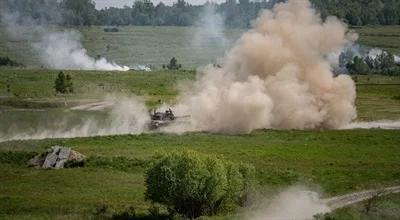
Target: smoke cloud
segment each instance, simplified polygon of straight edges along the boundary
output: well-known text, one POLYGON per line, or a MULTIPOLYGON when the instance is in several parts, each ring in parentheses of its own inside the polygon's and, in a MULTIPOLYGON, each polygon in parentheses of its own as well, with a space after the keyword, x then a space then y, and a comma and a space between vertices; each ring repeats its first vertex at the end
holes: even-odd
POLYGON ((72 110, 93 110, 98 111, 100 110, 108 112, 106 118, 99 118, 91 117, 84 119, 82 123, 70 125, 70 119, 61 117, 61 118, 51 122, 52 126, 50 127, 44 127, 45 122, 39 123, 36 127, 32 127, 28 130, 26 129, 16 128, 11 124, 8 132, 0 137, 0 142, 12 140, 37 139, 54 138, 65 138, 82 137, 126 134, 136 134, 143 133, 147 128, 150 120, 148 112, 144 102, 136 98, 120 97, 109 97, 100 105, 93 106, 87 105, 86 106, 72 108, 72 110))
POLYGON ((202 12, 199 16, 199 20, 195 24, 197 28, 192 39, 192 46, 197 49, 201 49, 201 48, 213 46, 217 45, 217 46, 225 48, 229 45, 229 41, 226 37, 224 33, 225 28, 224 25, 224 20, 222 16, 216 12, 214 5, 210 4, 204 6, 202 12))
MULTIPOLYGON (((87 51, 80 42, 80 36, 78 32, 74 31, 52 31, 53 28, 48 26, 48 24, 40 18, 34 18, 28 15, 18 13, 8 8, 0 8, 0 21, 7 35, 7 37, 16 40, 27 40, 34 50, 38 53, 41 63, 47 67, 56 69, 89 70, 126 71, 130 68, 126 66, 120 66, 112 62, 107 61, 105 58, 96 59, 88 55, 87 51)), ((43 11, 54 11, 52 14, 62 13, 61 12, 44 4, 41 9, 43 11)), ((61 23, 61 17, 54 15, 50 17, 56 18, 56 23, 61 23)))
POLYGON ((120 66, 112 62, 108 62, 105 58, 101 58, 96 60, 88 55, 86 50, 80 42, 80 37, 78 33, 74 32, 57 32, 55 33, 51 33, 45 34, 40 42, 34 44, 34 48, 39 52, 40 56, 42 62, 51 68, 59 69, 82 70, 109 70, 126 71, 130 68, 126 66, 120 66))
MULTIPOLYGON (((375 60, 379 56, 383 54, 388 53, 380 48, 369 48, 353 42, 349 42, 343 47, 341 51, 334 52, 327 55, 327 58, 335 73, 340 74, 344 73, 348 73, 346 65, 349 63, 353 62, 354 58, 357 57, 365 59, 368 58, 375 60)), ((400 57, 397 55, 393 55, 395 63, 400 63, 400 57)))
POLYGON ((243 35, 223 59, 221 68, 209 66, 200 69, 201 73, 190 89, 183 90, 176 108, 179 114, 191 115, 191 124, 195 130, 202 130, 227 133, 246 133, 259 128, 294 129, 333 129, 338 128, 352 121, 356 116, 354 103, 356 95, 354 83, 349 76, 341 75, 334 77, 329 63, 326 57, 330 53, 340 51, 345 44, 350 42, 354 39, 353 35, 347 33, 346 25, 331 16, 323 22, 308 0, 290 0, 286 3, 278 4, 271 10, 266 10, 253 24, 253 28, 243 35))

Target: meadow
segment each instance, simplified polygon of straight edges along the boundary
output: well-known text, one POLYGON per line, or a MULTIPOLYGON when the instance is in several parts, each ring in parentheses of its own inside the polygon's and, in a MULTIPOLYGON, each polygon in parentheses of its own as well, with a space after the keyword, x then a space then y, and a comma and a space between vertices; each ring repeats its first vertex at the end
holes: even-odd
MULTIPOLYGON (((131 208, 144 219, 156 219, 149 213, 150 202, 144 199, 144 178, 146 170, 154 160, 154 155, 172 151, 188 149, 219 156, 234 162, 245 162, 254 165, 257 170, 259 197, 267 196, 272 192, 294 185, 305 185, 320 192, 325 197, 366 189, 400 184, 400 134, 399 130, 358 129, 354 130, 289 131, 261 130, 242 135, 229 135, 205 133, 188 133, 179 135, 159 133, 82 138, 12 141, 0 143, 0 219, 71 219, 106 218, 131 208), (82 168, 58 170, 42 170, 26 167, 25 160, 53 145, 69 146, 87 156, 88 160, 86 166, 82 168), (109 207, 103 212, 99 213, 99 207, 109 207)), ((30 127, 32 123, 42 123, 42 119, 51 121, 59 115, 73 114, 77 121, 91 112, 67 110, 71 106, 103 99, 107 94, 124 95, 134 95, 144 98, 149 107, 155 106, 159 98, 173 103, 178 92, 177 85, 181 82, 195 79, 195 71, 111 72, 87 71, 63 71, 72 75, 76 92, 65 97, 54 95, 53 83, 58 70, 0 69, 0 125, 4 132, 11 123, 27 123, 22 127, 30 127), (11 91, 7 92, 7 84, 10 84, 11 91), (67 99, 67 106, 63 105, 67 99)), ((353 77, 357 82, 357 104, 359 120, 400 119, 400 77, 376 76, 367 75, 353 77)), ((399 195, 393 195, 381 199, 371 217, 400 216, 398 208, 399 195)), ((333 213, 340 219, 358 219, 365 215, 363 205, 359 204, 333 213)), ((231 214, 211 219, 230 219, 235 218, 231 214)))
POLYGON ((400 53, 400 26, 367 26, 363 27, 350 27, 353 29, 359 34, 359 40, 360 44, 384 49, 393 53, 400 53))
MULTIPOLYGON (((70 107, 84 103, 99 101, 103 100, 108 96, 135 96, 144 99, 148 108, 157 107, 159 99, 163 102, 173 104, 177 95, 178 95, 180 86, 192 81, 196 79, 196 72, 191 70, 169 71, 163 70, 148 72, 139 72, 135 71, 123 72, 91 71, 65 71, 63 72, 72 76, 74 84, 75 93, 61 96, 54 93, 54 81, 59 71, 55 70, 43 70, 39 69, 35 70, 19 69, 0 69, 0 109, 3 109, 3 117, 0 117, 0 121, 4 125, 7 119, 11 119, 17 115, 24 116, 29 109, 35 116, 44 115, 48 116, 50 112, 62 113, 70 107), (24 109, 25 111, 18 113, 19 109, 24 109), (9 84, 10 91, 6 90, 9 84), (46 111, 37 111, 38 109, 46 111)), ((358 111, 358 120, 367 121, 389 119, 398 119, 400 116, 399 88, 400 84, 400 76, 393 76, 362 75, 353 77, 357 82, 357 96, 356 103, 358 111)), ((24 121, 22 117, 20 121, 24 121)))
MULTIPOLYGON (((400 184, 400 130, 356 129, 352 130, 283 131, 275 130, 258 130, 249 134, 235 135, 214 134, 203 132, 181 134, 149 133, 137 135, 127 135, 62 139, 11 141, 0 143, 0 219, 104 219, 127 210, 134 209, 141 219, 157 219, 151 210, 152 204, 144 198, 144 179, 146 170, 154 160, 154 155, 177 150, 193 150, 218 156, 230 161, 251 163, 257 170, 259 200, 278 190, 294 185, 305 185, 327 197, 360 190, 400 184), (88 160, 84 168, 56 170, 42 170, 26 167, 25 161, 53 145, 69 146, 87 156, 88 160)), ((160 101, 174 104, 181 85, 196 78, 196 71, 192 70, 198 66, 214 62, 245 30, 230 29, 224 31, 228 45, 221 45, 217 39, 210 39, 203 47, 192 43, 193 35, 202 31, 192 27, 143 27, 131 26, 119 27, 120 31, 116 33, 105 33, 102 26, 79 28, 82 43, 92 57, 100 55, 123 65, 134 66, 138 64, 147 64, 157 70, 153 72, 63 71, 73 77, 75 93, 66 95, 55 95, 53 84, 59 71, 40 68, 38 56, 31 45, 39 40, 40 31, 28 38, 27 29, 18 30, 19 35, 12 40, 5 35, 0 35, 0 56, 9 56, 28 68, 0 68, 0 140, 10 127, 31 130, 37 125, 50 126, 58 119, 66 117, 71 125, 78 124, 86 117, 93 116, 101 120, 106 113, 93 111, 71 110, 73 106, 104 100, 107 96, 120 97, 137 97, 144 100, 148 108, 155 108, 160 101), (186 70, 175 71, 159 70, 174 55, 186 70)), ((400 76, 363 75, 353 77, 356 82, 358 121, 400 120, 400 76)), ((376 209, 367 214, 363 203, 336 211, 333 216, 339 219, 395 219, 400 217, 399 194, 378 199, 376 209)), ((360 34, 359 42, 364 45, 383 48, 396 53, 400 52, 400 26, 368 27, 350 27, 360 34)), ((233 219, 234 212, 211 219, 233 219)))
MULTIPOLYGON (((103 27, 97 26, 77 28, 76 30, 66 29, 66 31, 76 31, 80 33, 81 37, 81 41, 90 56, 95 57, 99 56, 104 57, 121 65, 133 67, 139 64, 148 65, 154 69, 161 69, 162 65, 168 63, 172 57, 176 57, 185 69, 194 69, 202 65, 215 63, 217 59, 223 56, 227 48, 231 47, 240 35, 247 30, 241 29, 225 29, 222 36, 216 37, 199 28, 193 27, 164 27, 142 26, 123 26, 119 27, 119 32, 113 33, 103 31, 103 27), (194 41, 196 35, 200 37, 204 41, 198 42, 194 41)), ((14 28, 12 37, 6 34, 0 35, 0 56, 9 56, 18 62, 30 67, 39 67, 41 66, 38 54, 34 49, 32 45, 36 42, 40 41, 40 37, 45 29, 14 28)), ((400 26, 367 26, 363 27, 349 27, 360 35, 358 42, 365 46, 381 48, 396 53, 400 53, 400 26)), ((50 29, 53 32, 61 30, 52 26, 50 29)), ((4 27, 0 27, 0 30, 4 30, 4 27)))

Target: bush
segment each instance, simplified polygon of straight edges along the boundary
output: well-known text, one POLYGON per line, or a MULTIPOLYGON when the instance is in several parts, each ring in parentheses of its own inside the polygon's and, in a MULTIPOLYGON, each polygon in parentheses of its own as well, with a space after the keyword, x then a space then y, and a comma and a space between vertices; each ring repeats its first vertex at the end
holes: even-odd
MULTIPOLYGON (((170 70, 177 70, 182 68, 182 65, 180 64, 178 64, 178 62, 176 58, 174 56, 170 61, 168 65, 166 65, 166 68, 170 70)), ((164 70, 165 69, 165 65, 163 65, 164 70)))
POLYGON ((0 66, 18 66, 20 65, 16 62, 12 60, 8 57, 0 57, 0 66))
POLYGON ((60 71, 54 83, 54 87, 57 93, 65 94, 68 93, 73 93, 73 85, 72 78, 69 74, 65 75, 62 71, 60 71))
POLYGON ((146 180, 147 191, 146 192, 146 198, 154 202, 166 205, 171 214, 178 213, 188 218, 196 218, 203 215, 212 215, 224 210, 245 204, 249 193, 254 185, 255 179, 255 172, 254 167, 247 165, 230 163, 214 157, 205 155, 190 151, 171 153, 162 157, 148 170, 146 180))

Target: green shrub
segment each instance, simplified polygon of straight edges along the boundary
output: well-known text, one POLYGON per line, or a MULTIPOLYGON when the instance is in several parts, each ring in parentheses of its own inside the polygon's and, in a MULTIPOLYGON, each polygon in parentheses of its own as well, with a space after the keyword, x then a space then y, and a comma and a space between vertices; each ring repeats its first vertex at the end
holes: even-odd
POLYGON ((164 66, 166 65, 163 65, 163 69, 165 69, 165 67, 170 70, 177 70, 182 68, 182 65, 178 63, 177 59, 174 56, 170 61, 168 65, 164 66))
POLYGON ((34 152, 18 151, 6 151, 4 152, 0 152, 0 164, 5 164, 22 165, 26 165, 26 162, 33 157, 38 154, 34 152))
POLYGON ((16 62, 12 60, 8 57, 0 57, 0 66, 17 66, 20 65, 16 62))
POLYGON ((244 205, 249 193, 254 185, 255 180, 254 176, 254 167, 247 165, 230 163, 214 157, 201 154, 191 151, 177 152, 168 154, 159 159, 147 172, 146 183, 147 189, 146 194, 146 198, 154 202, 166 205, 171 214, 178 213, 188 218, 196 218, 203 215, 212 215, 224 210, 236 207, 240 205, 244 205))
POLYGON ((65 94, 68 93, 72 93, 74 92, 72 78, 69 74, 65 75, 62 71, 60 71, 54 83, 54 87, 57 93, 65 94))

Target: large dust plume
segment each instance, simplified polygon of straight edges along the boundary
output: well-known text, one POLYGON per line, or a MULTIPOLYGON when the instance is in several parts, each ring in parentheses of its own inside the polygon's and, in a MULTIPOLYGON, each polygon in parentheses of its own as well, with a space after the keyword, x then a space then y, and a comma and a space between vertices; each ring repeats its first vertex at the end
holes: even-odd
POLYGON ((346 25, 333 17, 328 17, 324 22, 313 8, 308 0, 290 0, 286 3, 277 4, 272 10, 265 10, 253 24, 252 29, 243 35, 226 55, 222 61, 221 67, 208 66, 201 69, 198 78, 190 88, 183 90, 176 108, 180 114, 191 114, 191 123, 194 129, 228 133, 244 133, 261 128, 292 129, 333 129, 338 128, 352 121, 356 116, 354 103, 356 95, 354 83, 349 76, 345 75, 334 76, 327 58, 327 54, 340 51, 345 44, 355 40, 354 34, 348 33, 346 25))

